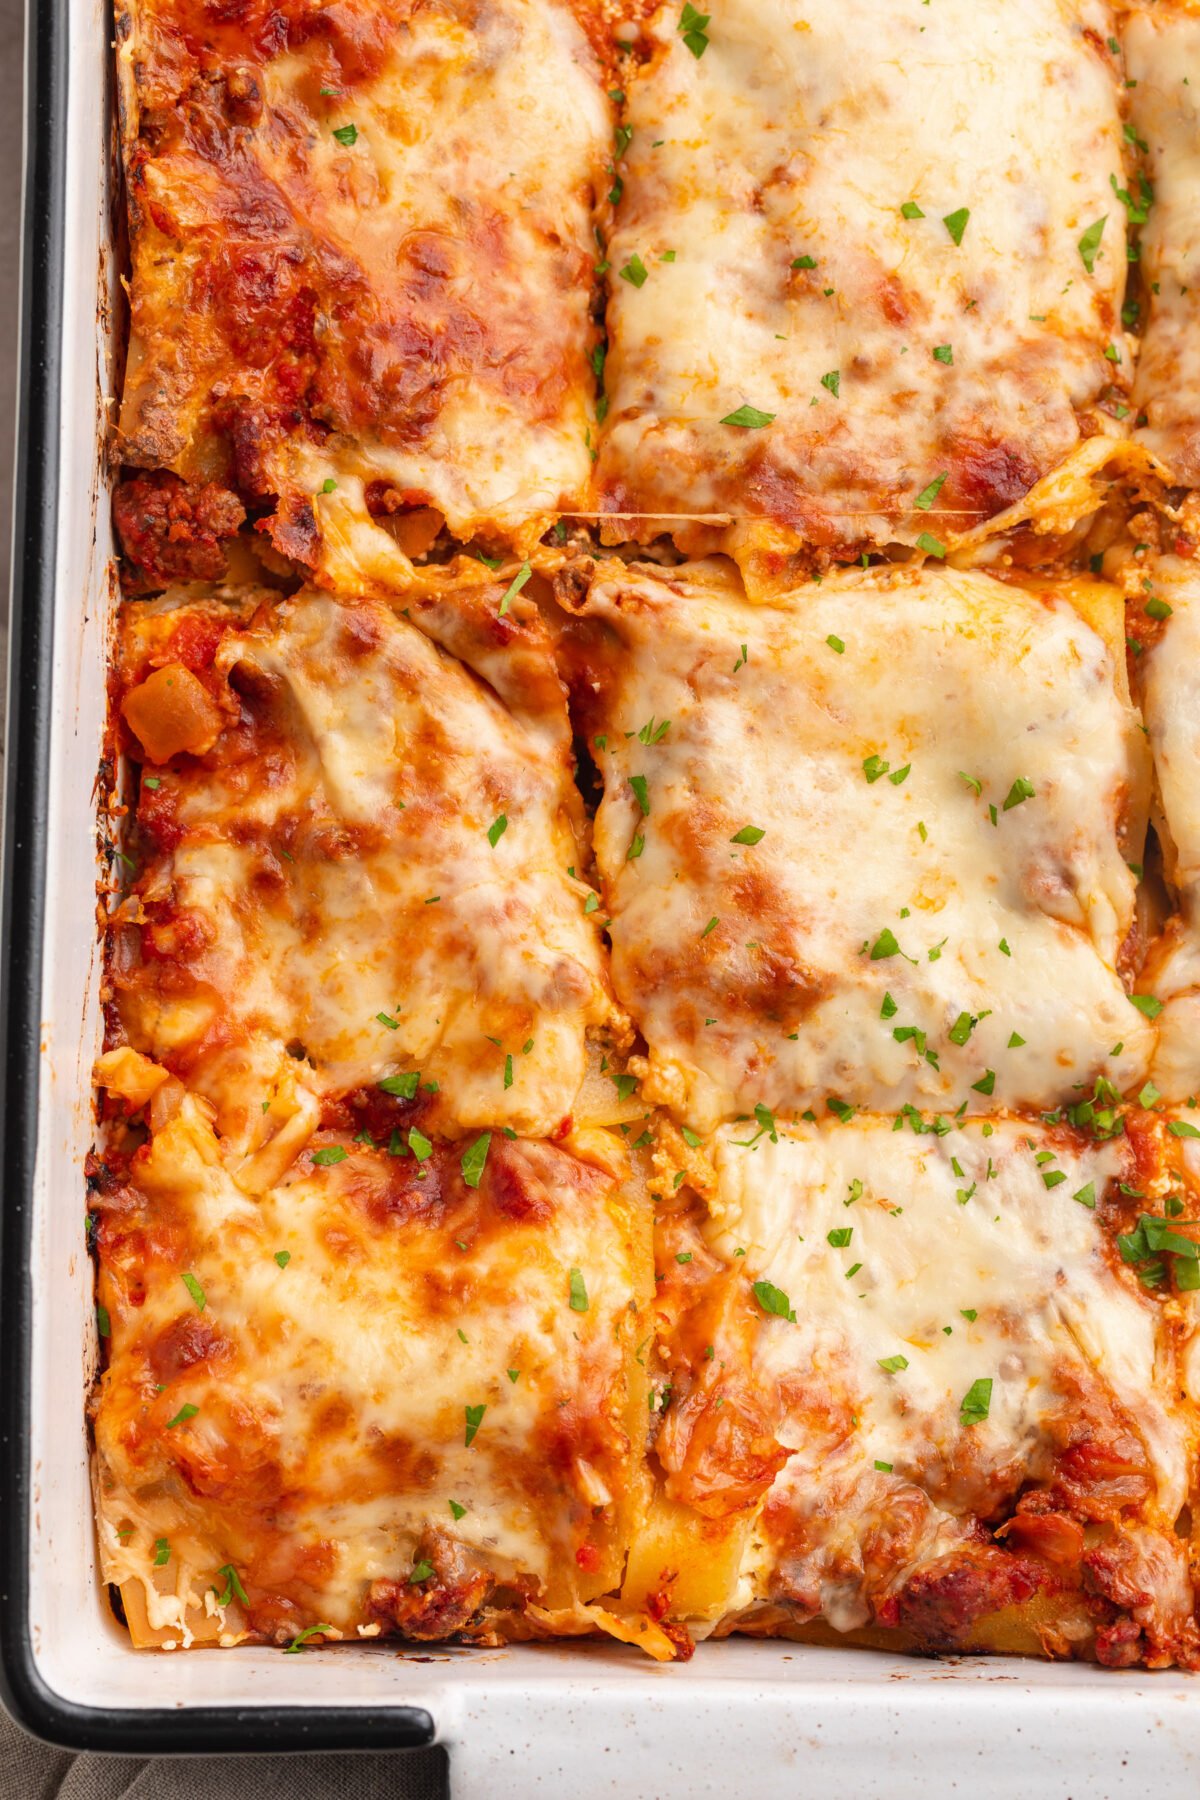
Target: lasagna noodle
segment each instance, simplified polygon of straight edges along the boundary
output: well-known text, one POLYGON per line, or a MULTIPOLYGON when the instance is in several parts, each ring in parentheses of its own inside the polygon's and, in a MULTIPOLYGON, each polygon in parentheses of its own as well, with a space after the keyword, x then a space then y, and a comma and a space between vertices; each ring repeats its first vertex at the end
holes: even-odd
MULTIPOLYGON (((932 9, 876 6, 871 0, 731 0, 714 13, 699 57, 678 29, 678 7, 662 7, 650 34, 650 59, 630 80, 624 186, 610 249, 608 419, 599 467, 601 505, 612 513, 611 541, 672 530, 690 550, 723 546, 757 569, 806 544, 954 542, 1014 505, 1096 431, 1112 432, 1130 366, 1118 318, 1125 275, 1124 220, 1109 179, 1120 185, 1121 134, 1108 8, 1091 0, 944 0, 932 9), (729 531, 686 524, 693 514, 744 520, 729 531)), ((1094 504, 1083 480, 1078 504, 1094 504)))
MULTIPOLYGON (((204 1101, 184 1095, 131 1159, 108 1158, 96 1197, 100 1300, 111 1336, 94 1412, 105 1579, 119 1584, 145 1643, 287 1641, 313 1626, 336 1636, 487 1634, 493 1613, 525 1607, 580 1608, 617 1584, 641 1501, 642 1448, 648 1415, 642 1362, 652 1270, 646 1203, 614 1172, 624 1160, 615 1141, 576 1142, 581 1151, 491 1134, 481 1168, 461 1144, 398 1157, 339 1133, 323 1133, 277 1185, 252 1200, 240 1189, 204 1101)), ((623 1625, 635 1643, 654 1629, 634 1618, 623 1625)))
POLYGON ((278 548, 340 584, 405 578, 410 564, 388 532, 371 530, 371 514, 431 507, 458 537, 532 549, 559 508, 586 505, 595 427, 592 370, 593 213, 611 151, 611 109, 584 25, 600 35, 594 7, 561 0, 347 0, 332 10, 301 0, 225 18, 198 0, 133 0, 117 9, 132 247, 131 336, 119 442, 121 460, 279 503, 264 525, 278 548))
POLYGON ((287 1127, 293 1155, 318 1110, 388 1086, 444 1130, 496 1125, 538 1135, 564 1128, 586 1076, 588 1031, 617 1024, 584 882, 565 702, 536 607, 522 595, 500 616, 503 587, 488 578, 410 598, 402 611, 368 599, 342 603, 320 592, 130 603, 122 614, 120 704, 143 767, 137 811, 142 865, 113 921, 116 949, 110 967, 124 1036, 216 1105, 221 1130, 252 1155, 287 1127))
POLYGON ((1131 89, 1131 127, 1141 163, 1127 190, 1128 208, 1139 224, 1139 303, 1145 314, 1133 399, 1139 422, 1137 439, 1161 461, 1176 481, 1195 486, 1200 480, 1200 275, 1200 8, 1168 4, 1137 8, 1125 29, 1124 44, 1131 89))
POLYGON ((703 1127, 760 1105, 787 1112, 834 1106, 1052 1106, 1102 1076, 1124 1091, 1143 1077, 1154 1034, 1127 997, 1120 971, 1133 920, 1134 882, 1127 862, 1140 859, 1148 783, 1142 737, 1124 690, 1121 593, 1093 579, 1023 590, 977 573, 853 570, 791 592, 780 606, 748 605, 736 581, 712 562, 665 573, 637 567, 599 572, 562 648, 605 787, 594 836, 610 924, 614 986, 648 1042, 646 1093, 703 1127))
POLYGON ((654 1377, 660 1494, 631 1560, 627 1600, 685 1619, 698 1634, 733 1628, 788 1635, 813 1622, 922 1650, 995 1649, 1196 1666, 1199 1654, 1186 1540, 1177 1533, 1197 1444, 1189 1371, 1194 1324, 1191 1292, 1174 1293, 1171 1263, 1195 1264, 1192 1195, 1162 1122, 1141 1114, 1122 1137, 1095 1144, 1076 1131, 1006 1116, 945 1132, 895 1130, 891 1119, 860 1117, 845 1125, 724 1129, 705 1146, 707 1205, 672 1208, 660 1225, 660 1372, 654 1377), (1136 1243, 1123 1258, 1143 1216, 1159 1231, 1157 1255, 1136 1243))

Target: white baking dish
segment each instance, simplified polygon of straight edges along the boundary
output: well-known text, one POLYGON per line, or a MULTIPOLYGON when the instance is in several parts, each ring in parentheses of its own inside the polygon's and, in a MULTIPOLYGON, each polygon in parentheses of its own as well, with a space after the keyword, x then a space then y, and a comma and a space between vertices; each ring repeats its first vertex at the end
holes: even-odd
POLYGON ((101 462, 114 281, 109 240, 112 132, 108 75, 110 22, 100 0, 46 0, 31 24, 23 330, 24 381, 11 663, 4 914, 7 1072, 3 1291, 0 1297, 0 1449, 4 1483, 0 1618, 9 1704, 31 1728, 63 1742, 129 1749, 184 1750, 394 1746, 438 1740, 449 1747, 455 1800, 528 1800, 529 1795, 785 1797, 807 1792, 913 1797, 1193 1797, 1200 1791, 1200 1679, 987 1659, 921 1663, 877 1654, 735 1640, 703 1646, 689 1666, 660 1667, 612 1645, 410 1654, 386 1644, 286 1655, 272 1649, 137 1654, 109 1612, 94 1553, 83 1404, 96 1357, 82 1164, 93 1133, 87 1082, 98 1035, 94 784, 102 737, 105 651, 111 616, 107 498, 101 462))

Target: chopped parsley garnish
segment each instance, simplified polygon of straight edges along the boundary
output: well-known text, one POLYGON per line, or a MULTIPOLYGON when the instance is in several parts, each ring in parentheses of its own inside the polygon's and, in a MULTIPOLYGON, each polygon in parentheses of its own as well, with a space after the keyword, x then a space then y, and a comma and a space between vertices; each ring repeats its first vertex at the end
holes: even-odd
POLYGON ((375 1015, 376 1021, 393 1031, 399 1029, 399 1022, 383 1010, 375 1015))
POLYGON ((715 929, 719 922, 718 916, 712 916, 709 920, 701 934, 701 939, 705 938, 715 929))
POLYGON ((222 1607, 229 1605, 234 1595, 243 1605, 249 1605, 248 1598, 237 1572, 232 1564, 227 1564, 217 1570, 216 1575, 226 1577, 226 1584, 223 1591, 218 1591, 214 1584, 213 1591, 217 1596, 217 1606, 222 1607))
POLYGON ((465 1515, 467 1511, 467 1507, 452 1499, 448 1503, 453 1517, 456 1521, 462 1519, 465 1515))
POLYGON ((569 1304, 572 1311, 583 1313, 587 1311, 589 1305, 586 1287, 581 1271, 576 1267, 571 1267, 569 1273, 569 1304))
POLYGON ((1096 259, 1106 223, 1107 214, 1088 226, 1078 241, 1078 251, 1089 276, 1093 273, 1096 259))
POLYGON ((691 5, 690 0, 686 0, 677 29, 686 46, 697 60, 702 57, 709 44, 709 39, 705 33, 710 22, 710 15, 702 14, 691 5))
POLYGON ((796 1316, 786 1293, 766 1280, 759 1280, 753 1284, 752 1291, 757 1302, 764 1313, 783 1318, 789 1322, 795 1322, 796 1316))
POLYGON ((947 365, 953 365, 953 353, 952 346, 948 344, 934 346, 932 353, 933 359, 947 365))
POLYGON ((305 1643, 315 1636, 331 1634, 335 1628, 325 1623, 318 1623, 306 1628, 297 1634, 290 1644, 286 1646, 284 1653, 300 1653, 305 1643))
POLYGON ((834 370, 827 373, 821 377, 820 385, 827 389, 834 398, 839 397, 840 387, 840 371, 834 370))
POLYGON ((794 259, 790 265, 793 270, 808 270, 815 269, 817 265, 816 259, 809 255, 805 254, 794 259))
POLYGON ((111 1337, 111 1325, 108 1309, 101 1304, 97 1304, 95 1308, 98 1336, 103 1339, 111 1337))
POLYGON ((986 1420, 989 1415, 993 1384, 992 1378, 979 1378, 971 1384, 960 1404, 960 1424, 965 1427, 974 1425, 986 1420))
POLYGON ((498 616, 503 617, 508 614, 511 601, 519 594, 531 577, 532 573, 532 566, 527 560, 521 566, 502 598, 498 610, 498 616))
POLYGON ((629 778, 629 785, 637 801, 643 816, 650 816, 650 807, 647 778, 643 775, 634 775, 629 778))
POLYGON ((908 220, 922 219, 926 216, 921 208, 916 202, 906 201, 900 208, 902 216, 908 220))
POLYGON ((1072 1195, 1073 1200, 1089 1209, 1095 1209, 1096 1199, 1094 1181, 1089 1181, 1072 1195))
POLYGON ((195 1275, 189 1272, 182 1272, 181 1279, 189 1294, 200 1312, 204 1310, 206 1302, 204 1290, 195 1275))
POLYGON ((1200 1129, 1183 1120, 1170 1120, 1167 1125, 1168 1132, 1176 1137, 1189 1139, 1200 1138, 1200 1129))
POLYGON ((323 495, 327 495, 335 491, 337 486, 336 480, 331 477, 327 477, 323 482, 320 490, 323 495))
POLYGON ((312 1154, 312 1164, 323 1167, 335 1165, 346 1159, 348 1154, 344 1147, 338 1145, 324 1146, 312 1154))
POLYGON ((508 825, 508 820, 506 815, 502 813, 496 818, 488 829, 487 836, 490 845, 494 848, 507 829, 508 825))
POLYGON ((434 1567, 428 1560, 422 1559, 414 1565, 409 1578, 410 1585, 428 1581, 434 1574, 434 1567))
POLYGON ((639 254, 634 252, 619 272, 620 277, 628 282, 636 288, 642 287, 647 279, 648 272, 639 254))
POLYGON ((945 559, 946 551, 944 544, 932 534, 927 532, 921 532, 916 541, 916 547, 925 553, 939 559, 945 559))
POLYGON ((882 758, 877 754, 873 754, 864 760, 862 767, 868 784, 872 784, 879 780, 890 768, 890 762, 882 758))
POLYGON ((291 1259, 291 1252, 284 1250, 274 1253, 273 1259, 281 1270, 285 1268, 291 1259))
POLYGON ((995 1079, 995 1072, 988 1068, 982 1077, 976 1082, 972 1084, 972 1090, 990 1097, 994 1093, 995 1079))
POLYGON ((751 825, 743 827, 730 838, 730 842, 738 845, 753 846, 760 842, 765 834, 765 830, 751 825))
POLYGON ((356 143, 358 136, 357 129, 353 122, 333 130, 332 135, 343 147, 351 147, 356 143))
POLYGON ((898 1373, 904 1370, 909 1366, 907 1357, 900 1353, 878 1360, 878 1365, 880 1369, 889 1374, 898 1373))
POLYGON ((491 1132, 485 1132, 475 1140, 463 1154, 460 1165, 464 1183, 471 1188, 479 1188, 490 1148, 491 1132))
POLYGON ((884 960, 900 953, 899 945, 890 928, 884 928, 880 933, 870 951, 870 961, 884 960))
POLYGON ((843 654, 845 650, 845 645, 843 640, 831 633, 826 639, 826 644, 838 654, 843 654))
POLYGON ((169 1540, 165 1537, 156 1539, 154 1547, 154 1567, 164 1567, 169 1563, 171 1554, 169 1540))
POLYGON ((853 1232, 853 1227, 831 1229, 827 1234, 827 1241, 832 1248, 845 1248, 851 1243, 853 1232))
POLYGON ((410 1071, 384 1078, 376 1084, 379 1090, 393 1097, 410 1100, 416 1096, 420 1078, 420 1071, 410 1071))
POLYGON ((931 509, 937 496, 948 477, 948 471, 943 471, 932 480, 916 497, 914 504, 919 509, 927 511, 931 509))
POLYGON ((963 207, 943 217, 942 221, 956 246, 961 244, 970 216, 969 208, 963 207))
POLYGON ((431 1141, 415 1126, 409 1128, 408 1139, 409 1147, 418 1161, 422 1163, 429 1159, 432 1154, 433 1147, 431 1141))
POLYGON ((1130 1003, 1149 1020, 1156 1019, 1163 1009, 1163 1002, 1154 996, 1138 994, 1129 995, 1130 1003))
POLYGON ((774 421, 776 414, 762 411, 748 404, 744 404, 721 419, 720 423, 747 429, 756 429, 765 427, 774 421))
POLYGON ((894 1017, 898 1009, 898 1005, 890 993, 885 991, 880 1011, 880 1017, 885 1020, 894 1017))
POLYGON ((1034 796, 1035 790, 1031 781, 1024 777, 1018 777, 1014 781, 1003 803, 1002 810, 1006 812, 1021 804, 1034 796))
MULTIPOLYGON (((473 1441, 479 1429, 487 1409, 486 1402, 477 1405, 465 1404, 465 1446, 469 1447, 473 1441)), ((508 1372, 511 1379, 515 1379, 511 1370, 508 1372)))

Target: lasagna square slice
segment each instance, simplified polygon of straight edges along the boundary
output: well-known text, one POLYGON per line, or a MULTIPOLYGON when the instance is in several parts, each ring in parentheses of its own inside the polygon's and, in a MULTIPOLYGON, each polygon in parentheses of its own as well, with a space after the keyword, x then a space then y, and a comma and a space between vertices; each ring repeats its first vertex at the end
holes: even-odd
POLYGON ((267 1177, 311 1130, 320 1106, 379 1091, 433 1103, 433 1123, 450 1132, 488 1124, 542 1136, 563 1128, 587 1073, 588 1032, 618 1023, 582 869, 581 807, 575 786, 565 699, 536 606, 523 594, 503 610, 505 588, 482 572, 479 582, 411 595, 402 609, 373 599, 340 602, 318 591, 129 603, 123 611, 116 702, 140 771, 135 878, 113 917, 110 971, 119 1037, 163 1064, 216 1106, 221 1131, 266 1160, 245 1178, 267 1177))
POLYGON ((1122 141, 1110 12, 1095 0, 942 0, 931 9, 876 5, 872 0, 730 0, 713 14, 700 55, 680 31, 678 6, 662 6, 649 30, 648 61, 629 81, 628 144, 609 260, 613 269, 606 382, 610 404, 599 468, 601 505, 613 514, 612 541, 670 531, 693 555, 722 543, 746 562, 785 556, 797 546, 956 539, 1012 507, 1094 433, 1109 430, 1130 371, 1119 320, 1126 270, 1123 212, 1111 188, 1120 181, 1122 141), (735 521, 731 531, 704 525, 718 514, 735 521))
MULTIPOLYGON (((218 483, 253 503, 278 502, 265 526, 279 551, 352 586, 376 562, 394 579, 409 566, 392 538, 369 523, 418 509, 459 536, 531 548, 559 509, 587 503, 593 434, 593 210, 610 181, 611 109, 588 31, 600 36, 591 5, 563 0, 343 0, 333 9, 310 0, 224 13, 200 0, 123 0, 117 18, 132 249, 131 336, 118 446, 122 462, 183 477, 191 488, 168 483, 171 507, 197 522, 197 556, 218 483)), ((157 476, 118 497, 131 548, 160 587, 162 557, 177 567, 177 537, 141 526, 165 507, 157 476)))
POLYGON ((1200 13, 1169 3, 1137 7, 1124 32, 1133 140, 1142 161, 1122 196, 1130 219, 1139 225, 1139 305, 1145 313, 1133 398, 1138 420, 1137 440, 1162 461, 1176 482, 1200 485, 1200 269, 1200 13))
POLYGON ((788 593, 786 605, 751 605, 726 567, 712 561, 669 573, 613 564, 596 576, 560 652, 605 787, 594 839, 610 925, 614 987, 648 1043, 646 1094, 702 1126, 761 1106, 790 1113, 809 1107, 1051 1107, 1102 1080, 1123 1090, 1142 1078, 1153 1032, 1122 986, 1135 947, 1133 862, 1140 861, 1148 783, 1144 741, 1126 693, 1121 593, 1096 580, 1021 589, 978 573, 901 568, 846 571, 788 593))
MULTIPOLYGON (((104 1577, 118 1586, 138 1645, 391 1635, 427 1640, 626 1627, 589 1603, 620 1582, 628 1536, 641 1506, 647 1387, 637 1350, 653 1328, 646 1317, 653 1286, 648 1209, 623 1178, 619 1143, 598 1131, 559 1146, 490 1134, 452 1146, 421 1139, 401 1156, 341 1132, 322 1132, 275 1186, 252 1198, 238 1185, 206 1104, 168 1078, 152 1102, 150 1139, 134 1150, 108 1146, 93 1178, 100 1317, 109 1355, 93 1406, 104 1577)), ((649 1620, 628 1632, 653 1650, 666 1642, 649 1620)))
POLYGON ((1167 885, 1168 909, 1149 948, 1140 983, 1163 1007, 1156 1020, 1157 1041, 1152 1073, 1156 1084, 1169 1101, 1184 1102, 1200 1094, 1200 567, 1186 558, 1169 555, 1137 558, 1129 631, 1140 652, 1133 658, 1154 762, 1157 836, 1162 849, 1162 871, 1167 885))
POLYGON ((632 1557, 627 1601, 653 1603, 701 1636, 715 1629, 790 1635, 814 1625, 896 1649, 999 1651, 1095 1659, 1112 1666, 1200 1666, 1189 1558, 1189 1518, 1197 1445, 1195 1325, 1200 1209, 1162 1117, 1136 1112, 1108 1142, 1010 1115, 942 1132, 929 1121, 860 1117, 845 1125, 723 1129, 712 1142, 680 1155, 707 1204, 689 1204, 682 1189, 659 1210, 660 1367, 655 1377, 657 1499, 632 1557))

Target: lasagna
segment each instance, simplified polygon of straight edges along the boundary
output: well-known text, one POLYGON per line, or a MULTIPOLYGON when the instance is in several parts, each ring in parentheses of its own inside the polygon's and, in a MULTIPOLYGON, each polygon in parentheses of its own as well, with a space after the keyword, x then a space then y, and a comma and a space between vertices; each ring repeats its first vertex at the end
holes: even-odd
POLYGON ((409 556, 441 529, 497 547, 533 545, 563 507, 585 504, 594 421, 593 220, 605 192, 613 126, 583 2, 577 18, 567 0, 343 0, 333 9, 301 0, 229 10, 197 0, 130 0, 117 17, 132 258, 128 365, 117 440, 120 460, 139 469, 117 509, 134 562, 151 580, 185 535, 211 560, 248 502, 275 550, 333 579, 401 578, 409 556))
POLYGON ((1137 166, 1122 198, 1128 217, 1139 225, 1141 283, 1136 304, 1147 313, 1133 396, 1140 442, 1164 464, 1170 477, 1192 486, 1200 476, 1200 425, 1197 418, 1200 368, 1197 334, 1200 323, 1196 298, 1200 282, 1200 14, 1185 4, 1137 6, 1126 35, 1127 72, 1132 85, 1129 136, 1137 157, 1137 166))
POLYGON ((934 1654, 982 1652, 1200 1669, 1200 1331, 1200 507, 1188 396, 1195 8, 1067 0, 621 5, 604 0, 285 1, 127 0, 117 13, 130 252, 130 340, 114 448, 119 575, 102 793, 104 1017, 88 1195, 99 1361, 90 1411, 101 1572, 133 1643, 152 1652, 262 1644, 308 1655, 371 1639, 484 1646, 600 1635, 665 1662, 733 1633, 934 1654))
POLYGON ((645 1037, 648 1091, 701 1127, 761 1104, 790 1112, 833 1106, 1051 1106, 1064 1091, 1102 1079, 1125 1091, 1144 1077, 1153 1035, 1122 981, 1135 950, 1133 861, 1141 857, 1148 783, 1141 738, 1125 689, 1121 593, 1089 578, 1033 591, 975 573, 850 570, 770 606, 749 604, 735 577, 712 563, 661 574, 633 567, 598 577, 563 647, 605 790, 594 828, 618 995, 645 1037))
POLYGON ((1009 510, 1090 436, 1116 430, 1131 369, 1119 318, 1125 277, 1125 215, 1111 185, 1123 186, 1117 43, 1106 6, 1049 0, 952 0, 927 10, 852 0, 732 0, 712 16, 709 47, 697 58, 673 6, 661 8, 646 34, 647 59, 630 83, 625 188, 608 254, 613 268, 606 387, 611 403, 598 476, 613 539, 671 531, 693 551, 716 546, 767 566, 805 546, 958 540, 1009 510))

